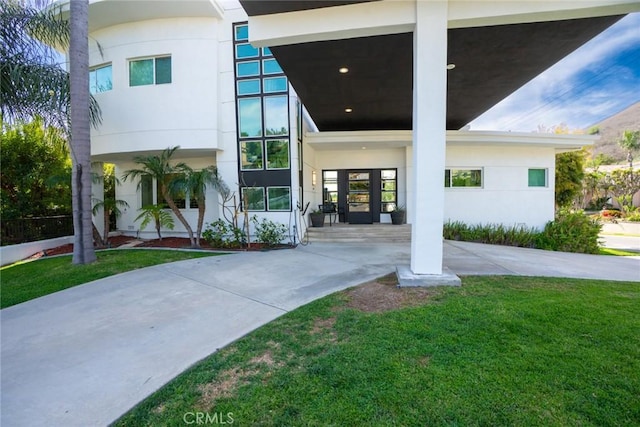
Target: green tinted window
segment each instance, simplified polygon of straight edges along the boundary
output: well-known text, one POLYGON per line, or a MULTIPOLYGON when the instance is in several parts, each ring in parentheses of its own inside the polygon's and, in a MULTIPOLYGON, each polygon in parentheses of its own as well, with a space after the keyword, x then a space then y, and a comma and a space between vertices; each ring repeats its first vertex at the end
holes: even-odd
POLYGON ((528 169, 528 187, 547 187, 547 176, 546 169, 528 169))
POLYGON ((129 66, 130 82, 130 86, 150 85, 153 84, 154 75, 153 71, 154 65, 153 59, 145 59, 143 60, 130 61, 129 66))
POLYGON ((171 66, 171 57, 164 57, 160 58, 156 58, 155 61, 155 84, 162 84, 171 83, 172 79, 171 66))

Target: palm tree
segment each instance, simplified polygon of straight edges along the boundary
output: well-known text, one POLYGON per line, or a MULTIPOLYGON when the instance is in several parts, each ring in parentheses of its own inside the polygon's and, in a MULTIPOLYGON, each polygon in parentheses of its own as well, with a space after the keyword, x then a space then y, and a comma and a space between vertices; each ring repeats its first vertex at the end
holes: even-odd
POLYGON ((87 264, 95 261, 96 257, 93 242, 93 232, 91 197, 91 187, 92 181, 90 151, 90 104, 88 58, 88 0, 70 0, 70 42, 69 49, 70 71, 70 113, 71 135, 71 150, 73 167, 72 182, 72 197, 74 232, 73 264, 87 264))
MULTIPOLYGON (((142 156, 138 156, 134 157, 134 162, 141 166, 141 168, 127 170, 123 175, 123 180, 140 178, 144 176, 149 176, 156 179, 158 183, 160 192, 164 200, 169 207, 188 232, 190 242, 192 247, 196 247, 193 231, 189 224, 180 211, 175 202, 171 191, 175 186, 171 184, 175 174, 188 170, 190 169, 186 164, 181 162, 174 165, 170 164, 171 158, 179 146, 164 149, 160 155, 142 156)), ((138 181, 138 188, 140 188, 142 180, 138 181)))
POLYGON ((640 131, 635 131, 625 130, 622 135, 621 139, 618 140, 618 144, 624 149, 627 150, 627 160, 629 163, 629 168, 633 170, 633 151, 640 148, 640 131))
POLYGON ((102 210, 103 214, 104 228, 102 241, 105 246, 108 242, 108 238, 110 229, 109 222, 110 224, 110 217, 112 213, 118 218, 122 213, 121 208, 128 208, 129 206, 127 202, 123 200, 112 198, 106 198, 103 200, 93 199, 94 203, 94 206, 92 211, 93 215, 97 215, 102 210))
POLYGON ((200 239, 204 221, 205 207, 205 198, 207 187, 211 186, 218 191, 222 192, 226 189, 226 185, 220 176, 215 166, 209 166, 201 170, 195 171, 190 168, 183 170, 184 175, 172 184, 176 189, 180 189, 191 195, 196 202, 198 207, 198 215, 196 235, 196 246, 200 248, 200 239))
MULTIPOLYGON (((27 122, 37 116, 43 117, 47 124, 53 124, 68 130, 70 91, 69 73, 62 68, 59 63, 61 58, 52 48, 65 49, 69 46, 70 36, 70 26, 60 13, 60 8, 55 6, 43 9, 37 8, 24 1, 16 0, 4 0, 0 9, 0 53, 0 112, 5 120, 9 122, 23 121, 27 122)), ((90 114, 92 125, 97 126, 100 122, 100 109, 95 99, 90 97, 90 114)))
POLYGON ((163 227, 173 230, 174 226, 173 218, 171 216, 165 209, 164 205, 155 204, 157 205, 148 205, 143 207, 141 213, 136 217, 134 221, 138 221, 139 219, 143 219, 139 229, 144 229, 153 219, 159 240, 162 240, 161 229, 163 227))

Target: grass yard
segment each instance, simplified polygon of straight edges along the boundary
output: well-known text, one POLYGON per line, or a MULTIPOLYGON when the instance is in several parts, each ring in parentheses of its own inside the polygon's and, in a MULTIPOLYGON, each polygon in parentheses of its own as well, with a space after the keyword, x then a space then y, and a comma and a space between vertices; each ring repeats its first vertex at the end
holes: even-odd
POLYGON ((133 250, 119 249, 115 250, 97 252, 97 262, 87 265, 71 265, 71 255, 40 259, 35 261, 10 265, 0 269, 0 308, 4 308, 71 287, 109 276, 144 267, 187 259, 218 255, 221 253, 202 252, 144 250, 133 250))
POLYGON ((636 283, 521 277, 465 277, 461 288, 397 289, 388 277, 373 284, 391 296, 397 307, 374 303, 374 295, 358 287, 323 298, 277 319, 197 364, 148 398, 118 421, 117 426, 165 426, 214 420, 241 425, 289 426, 452 425, 504 425, 575 426, 640 425, 640 285, 636 283), (368 301, 357 299, 366 294, 368 301))
POLYGON ((640 256, 640 252, 635 252, 617 249, 608 248, 600 247, 599 250, 599 254, 602 255, 624 256, 640 256))

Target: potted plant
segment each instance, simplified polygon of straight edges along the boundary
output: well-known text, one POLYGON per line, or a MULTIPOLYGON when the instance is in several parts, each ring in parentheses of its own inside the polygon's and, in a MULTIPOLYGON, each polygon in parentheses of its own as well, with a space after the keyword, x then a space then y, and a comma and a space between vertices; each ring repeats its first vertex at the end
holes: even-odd
POLYGON ((396 225, 400 225, 405 223, 406 215, 406 210, 404 206, 400 205, 396 205, 394 209, 391 213, 391 218, 392 224, 396 225))
POLYGON ((311 212, 309 216, 310 216, 311 223, 313 227, 324 227, 325 213, 321 211, 323 210, 317 209, 311 212))

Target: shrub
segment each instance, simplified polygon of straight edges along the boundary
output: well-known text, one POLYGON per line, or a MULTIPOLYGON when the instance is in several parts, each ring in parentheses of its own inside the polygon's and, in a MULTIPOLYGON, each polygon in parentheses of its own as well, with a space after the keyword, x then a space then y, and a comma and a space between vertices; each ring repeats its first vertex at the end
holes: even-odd
POLYGON ((626 215, 625 220, 632 222, 640 222, 640 211, 638 210, 626 215))
POLYGON ((557 214, 556 219, 547 223, 544 229, 538 236, 536 240, 536 247, 542 249, 558 251, 586 253, 594 254, 598 253, 598 235, 601 229, 601 225, 598 220, 595 220, 587 216, 581 211, 576 211, 560 210, 557 214))
POLYGON ((221 219, 218 220, 210 224, 208 224, 202 235, 205 240, 213 247, 226 248, 238 248, 246 244, 246 236, 243 230, 221 219))
POLYGON ((535 229, 522 226, 506 226, 502 224, 470 225, 465 224, 459 221, 448 221, 444 226, 443 230, 444 238, 450 240, 459 240, 490 244, 504 245, 522 247, 533 247, 537 233, 535 229))
POLYGON ((251 219, 255 226, 256 238, 258 242, 263 243, 270 247, 280 244, 286 237, 288 229, 284 224, 271 221, 265 218, 264 217, 260 223, 254 215, 251 219))

